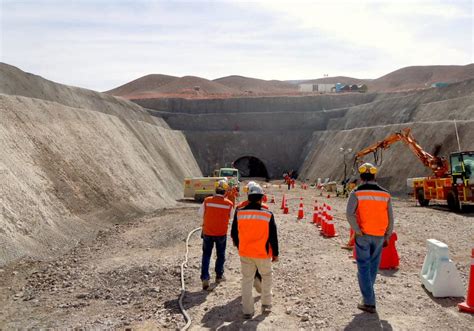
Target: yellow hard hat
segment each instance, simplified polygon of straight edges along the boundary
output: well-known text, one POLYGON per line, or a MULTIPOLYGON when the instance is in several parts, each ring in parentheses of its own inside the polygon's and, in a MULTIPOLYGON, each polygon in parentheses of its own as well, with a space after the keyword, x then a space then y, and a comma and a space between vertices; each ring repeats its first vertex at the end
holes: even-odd
POLYGON ((370 174, 374 175, 377 173, 377 169, 373 164, 369 163, 365 163, 360 166, 359 166, 358 170, 360 174, 366 173, 370 173, 370 174))
POLYGON ((216 182, 216 191, 217 189, 222 190, 226 190, 228 189, 228 185, 227 181, 223 180, 218 180, 220 181, 216 182))

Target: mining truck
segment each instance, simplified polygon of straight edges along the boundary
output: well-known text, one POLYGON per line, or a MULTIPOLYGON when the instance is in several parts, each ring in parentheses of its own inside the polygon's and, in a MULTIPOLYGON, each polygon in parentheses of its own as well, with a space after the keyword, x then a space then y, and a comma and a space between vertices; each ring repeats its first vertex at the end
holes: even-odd
POLYGON ((405 128, 366 148, 355 154, 355 165, 362 162, 362 158, 366 155, 372 153, 376 156, 377 152, 388 148, 394 143, 400 141, 404 142, 423 164, 433 172, 433 176, 416 178, 410 180, 414 197, 416 198, 421 206, 427 206, 431 200, 446 202, 451 210, 457 212, 462 210, 464 205, 470 205, 474 204, 474 151, 466 151, 454 152, 449 155, 449 159, 428 153, 418 144, 412 135, 410 128, 405 128))

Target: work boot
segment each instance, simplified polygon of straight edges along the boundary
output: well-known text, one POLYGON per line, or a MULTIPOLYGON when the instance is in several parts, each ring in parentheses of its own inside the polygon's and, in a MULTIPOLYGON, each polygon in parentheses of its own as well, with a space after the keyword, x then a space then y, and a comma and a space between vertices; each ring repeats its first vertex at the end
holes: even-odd
POLYGON ((271 313, 272 306, 270 305, 263 305, 262 304, 261 309, 262 314, 267 314, 271 313))
POLYGON ((225 276, 221 275, 223 276, 217 276, 216 279, 216 283, 218 283, 218 284, 226 280, 225 276))
POLYGON ((363 311, 370 313, 376 313, 376 306, 374 305, 367 305, 363 303, 359 303, 357 306, 357 308, 363 311))
POLYGON ((203 290, 207 290, 209 287, 209 280, 202 280, 202 286, 203 290))
POLYGON ((248 320, 252 318, 253 316, 253 314, 243 314, 243 318, 246 320, 248 320))

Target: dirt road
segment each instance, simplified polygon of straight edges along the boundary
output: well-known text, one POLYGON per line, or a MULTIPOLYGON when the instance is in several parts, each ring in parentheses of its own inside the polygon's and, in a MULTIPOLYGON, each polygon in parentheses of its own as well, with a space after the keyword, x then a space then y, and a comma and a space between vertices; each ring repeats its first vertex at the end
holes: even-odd
MULTIPOLYGON (((459 313, 456 305, 462 298, 435 299, 420 286, 419 275, 426 251, 426 239, 435 238, 449 244, 451 257, 455 262, 466 287, 469 274, 470 251, 474 236, 474 214, 461 215, 453 214, 441 207, 426 208, 416 207, 412 201, 395 200, 396 229, 399 239, 397 244, 401 260, 399 271, 380 271, 377 283, 378 314, 368 315, 357 310, 356 305, 360 298, 356 276, 356 267, 348 252, 339 248, 348 238, 348 226, 344 219, 345 199, 320 197, 318 191, 296 189, 289 192, 275 185, 265 189, 276 196, 277 204, 270 204, 271 209, 275 212, 281 247, 281 260, 274 265, 274 311, 268 316, 256 315, 253 320, 245 321, 241 318, 240 299, 240 269, 238 255, 229 238, 226 265, 227 281, 216 286, 210 291, 201 291, 199 276, 201 241, 198 234, 191 238, 190 260, 186 272, 187 292, 184 303, 193 320, 192 329, 296 329, 300 328, 359 329, 474 329, 474 316, 459 313), (332 205, 339 237, 328 239, 321 237, 311 221, 311 212, 315 199, 332 205), (283 215, 279 209, 283 192, 290 198, 290 215, 283 215), (306 220, 295 220, 300 195, 304 197, 306 220)), ((175 208, 161 210, 99 232, 97 238, 90 242, 82 242, 73 250, 65 253, 61 258, 48 261, 32 261, 24 260, 0 269, 0 328, 64 327, 125 328, 129 327, 147 329, 182 327, 185 323, 178 309, 178 299, 180 292, 179 266, 183 260, 187 233, 200 225, 196 204, 180 202, 175 208)), ((256 295, 256 312, 259 312, 260 298, 256 295)))

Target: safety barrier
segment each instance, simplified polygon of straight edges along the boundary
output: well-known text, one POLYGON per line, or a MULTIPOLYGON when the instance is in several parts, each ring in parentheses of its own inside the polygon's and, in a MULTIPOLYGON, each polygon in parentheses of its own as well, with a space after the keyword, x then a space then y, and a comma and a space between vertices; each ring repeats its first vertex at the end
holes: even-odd
POLYGON ((448 245, 435 239, 427 239, 427 245, 428 251, 424 261, 420 275, 422 284, 428 291, 432 293, 433 297, 464 297, 464 289, 458 272, 452 260, 450 260, 449 255, 448 245))

